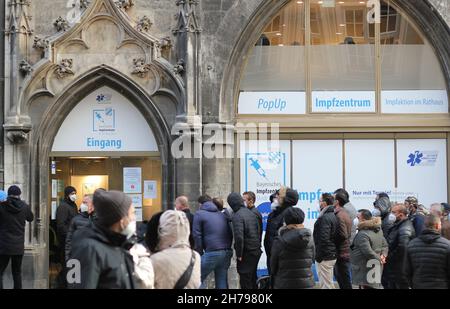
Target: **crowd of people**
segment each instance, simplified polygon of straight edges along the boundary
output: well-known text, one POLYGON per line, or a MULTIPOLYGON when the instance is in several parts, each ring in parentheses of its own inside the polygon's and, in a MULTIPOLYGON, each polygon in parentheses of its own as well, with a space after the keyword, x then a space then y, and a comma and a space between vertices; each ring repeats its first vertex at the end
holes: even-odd
MULTIPOLYGON (((133 289, 188 289, 207 288, 209 275, 214 273, 214 286, 219 289, 229 289, 228 273, 234 254, 241 289, 258 289, 257 269, 263 246, 266 253, 268 274, 264 287, 278 289, 309 289, 316 288, 367 289, 450 288, 450 205, 446 203, 434 203, 428 209, 419 203, 416 197, 409 197, 402 203, 392 203, 386 193, 379 193, 373 204, 373 210, 365 209, 356 210, 350 201, 348 192, 343 189, 321 195, 319 202, 320 212, 312 231, 304 226, 305 214, 297 205, 299 201, 298 191, 283 187, 270 196, 271 210, 263 234, 263 217, 256 207, 256 197, 253 192, 231 193, 225 201, 205 195, 198 198, 196 213, 191 213, 192 206, 185 195, 175 199, 175 209, 155 213, 145 225, 137 226, 135 211, 130 197, 122 192, 97 189, 94 194, 83 196, 81 204, 78 208, 76 188, 68 186, 64 192, 64 199, 57 208, 56 217, 60 258, 63 266, 58 279, 61 287, 83 289, 106 288, 133 289), (73 265, 80 265, 79 273, 70 270, 73 265), (314 278, 314 268, 317 274, 318 284, 314 278)), ((24 251, 25 224, 34 220, 31 209, 21 198, 21 189, 12 185, 6 193, 0 190, 0 288, 2 288, 4 271, 11 260, 14 288, 22 288, 21 268, 24 251)))

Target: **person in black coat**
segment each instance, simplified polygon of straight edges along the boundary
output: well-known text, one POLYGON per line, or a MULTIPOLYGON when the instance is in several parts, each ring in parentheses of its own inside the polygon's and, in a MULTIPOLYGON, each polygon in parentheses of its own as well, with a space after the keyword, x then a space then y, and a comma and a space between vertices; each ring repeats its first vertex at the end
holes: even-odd
POLYGON ((271 258, 271 276, 272 284, 275 289, 310 289, 314 287, 314 283, 313 274, 311 268, 314 261, 314 243, 311 231, 303 226, 305 215, 303 211, 298 208, 292 207, 287 209, 284 217, 286 225, 279 229, 279 235, 275 240, 272 247, 271 258))
POLYGON ((286 210, 291 207, 296 205, 298 201, 298 194, 295 190, 288 188, 281 188, 279 191, 278 199, 280 206, 274 209, 269 215, 267 220, 265 237, 264 238, 264 246, 267 257, 268 265, 268 270, 270 274, 270 256, 272 249, 273 242, 278 235, 278 230, 283 226, 284 220, 284 215, 286 210))
POLYGON ((259 223, 257 217, 244 205, 244 201, 241 195, 237 193, 232 193, 227 197, 227 202, 233 210, 232 223, 234 238, 234 244, 237 260, 237 268, 240 278, 240 284, 242 289, 256 289, 257 273, 257 266, 262 252, 259 231, 259 223))
POLYGON ((439 217, 432 215, 425 216, 424 229, 421 235, 411 241, 408 246, 407 251, 407 265, 406 269, 410 285, 413 289, 450 289, 450 241, 441 236, 441 221, 439 217))
POLYGON ((79 214, 72 219, 66 239, 65 246, 65 253, 66 263, 70 259, 71 245, 74 232, 79 229, 90 226, 93 219, 91 215, 94 211, 93 203, 92 200, 92 196, 88 195, 84 195, 82 203, 80 206, 80 210, 79 214))
POLYGON ((320 199, 320 207, 321 211, 319 216, 315 223, 313 232, 315 247, 315 259, 318 264, 318 272, 320 287, 323 289, 334 289, 333 276, 333 269, 336 263, 337 257, 337 247, 336 245, 337 241, 336 237, 338 232, 339 222, 335 214, 333 205, 334 199, 332 195, 328 193, 323 193, 320 199))
POLYGON ((409 287, 408 278, 406 272, 407 252, 407 248, 410 242, 415 236, 415 231, 412 223, 407 217, 408 212, 406 207, 402 204, 395 204, 392 209, 392 213, 396 216, 397 220, 396 221, 389 231, 386 239, 389 246, 389 251, 385 267, 383 271, 383 275, 388 285, 384 288, 395 289, 408 289, 409 287))
POLYGON ((260 240, 262 241, 263 225, 263 219, 261 214, 255 205, 256 200, 256 196, 254 192, 250 191, 246 192, 244 192, 243 195, 244 202, 247 208, 253 212, 258 219, 259 227, 260 240))
POLYGON ((24 253, 25 229, 26 221, 31 223, 34 219, 34 216, 29 205, 20 199, 21 191, 19 187, 14 185, 8 189, 8 199, 0 204, 0 289, 3 289, 3 274, 11 259, 12 267, 12 272, 14 284, 14 289, 22 289, 22 261, 24 253))
POLYGON ((131 198, 122 192, 116 191, 108 191, 96 190, 93 199, 95 209, 97 214, 97 218, 90 228, 85 228, 78 230, 74 233, 72 243, 71 258, 79 261, 81 277, 68 283, 70 288, 83 289, 135 289, 135 283, 133 278, 134 268, 133 259, 129 252, 133 244, 130 240, 136 232, 136 220, 131 198))
POLYGON ((67 186, 64 191, 64 199, 57 208, 56 213, 57 231, 57 235, 60 249, 60 253, 61 263, 64 264, 66 259, 65 258, 65 246, 67 234, 69 230, 70 224, 72 220, 78 213, 78 208, 75 202, 77 197, 76 196, 76 189, 71 186, 67 186))

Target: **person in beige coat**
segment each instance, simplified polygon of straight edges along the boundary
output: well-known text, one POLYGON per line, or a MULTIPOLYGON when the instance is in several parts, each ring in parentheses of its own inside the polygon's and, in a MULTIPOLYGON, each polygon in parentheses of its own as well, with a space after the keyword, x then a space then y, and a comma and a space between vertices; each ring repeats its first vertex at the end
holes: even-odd
POLYGON ((201 259, 199 254, 191 249, 189 242, 190 228, 189 222, 186 216, 183 212, 174 210, 167 210, 160 215, 157 231, 158 238, 156 246, 153 253, 150 257, 153 265, 154 273, 154 289, 173 289, 176 287, 182 289, 199 289, 201 282, 201 259))

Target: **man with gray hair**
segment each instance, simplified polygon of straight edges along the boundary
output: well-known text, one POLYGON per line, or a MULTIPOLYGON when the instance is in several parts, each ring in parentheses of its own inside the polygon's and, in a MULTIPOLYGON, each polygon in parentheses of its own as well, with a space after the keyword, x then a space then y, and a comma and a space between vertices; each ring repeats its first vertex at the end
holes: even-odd
POLYGON ((441 236, 441 220, 438 216, 432 215, 425 216, 424 227, 422 234, 410 242, 407 251, 407 272, 410 285, 413 289, 450 289, 450 241, 441 236))
POLYGON ((183 195, 176 198, 175 203, 175 210, 184 212, 189 222, 190 226, 190 232, 189 241, 192 249, 195 245, 193 235, 193 224, 194 216, 191 212, 190 210, 188 197, 183 195))

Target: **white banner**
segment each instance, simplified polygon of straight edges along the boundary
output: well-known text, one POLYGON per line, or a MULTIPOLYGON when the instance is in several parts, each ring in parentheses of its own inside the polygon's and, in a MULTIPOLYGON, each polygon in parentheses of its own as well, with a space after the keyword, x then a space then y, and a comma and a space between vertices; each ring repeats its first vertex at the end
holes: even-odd
POLYGON ((103 87, 90 94, 77 105, 75 107, 66 118, 59 130, 55 139, 52 150, 53 152, 62 151, 68 152, 103 151, 117 152, 118 151, 158 151, 156 140, 148 124, 143 116, 131 102, 118 92, 108 87, 103 87))
POLYGON ((377 193, 384 192, 391 196, 395 183, 395 167, 394 140, 345 140, 345 176, 346 190, 349 192, 350 200, 356 209, 373 209, 373 204, 377 193))
POLYGON ((376 106, 375 91, 312 91, 312 112, 317 113, 372 113, 376 112, 376 106))
POLYGON ((382 109, 382 113, 402 113, 406 114, 423 113, 449 113, 448 104, 448 98, 446 90, 405 90, 403 91, 382 91, 381 95, 382 109))
POLYGON ((305 92, 241 92, 239 97, 238 112, 240 114, 306 114, 306 99, 305 92))
POLYGON ((293 141, 293 188, 297 190, 299 194, 299 201, 298 206, 305 212, 305 227, 312 230, 320 212, 319 201, 321 194, 327 192, 332 193, 337 189, 342 187, 343 175, 342 140, 305 140, 303 141, 293 141))

